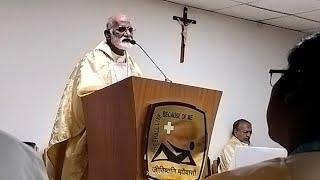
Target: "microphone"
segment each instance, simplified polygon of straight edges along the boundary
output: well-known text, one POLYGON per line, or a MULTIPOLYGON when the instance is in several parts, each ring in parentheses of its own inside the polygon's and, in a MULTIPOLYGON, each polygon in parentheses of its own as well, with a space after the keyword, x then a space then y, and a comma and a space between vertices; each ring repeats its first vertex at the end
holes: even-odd
POLYGON ((122 41, 127 42, 128 42, 132 44, 133 45, 137 45, 145 54, 154 65, 164 77, 165 78, 165 82, 169 82, 172 83, 172 82, 165 74, 160 68, 152 59, 148 54, 135 40, 131 39, 125 39, 122 41))

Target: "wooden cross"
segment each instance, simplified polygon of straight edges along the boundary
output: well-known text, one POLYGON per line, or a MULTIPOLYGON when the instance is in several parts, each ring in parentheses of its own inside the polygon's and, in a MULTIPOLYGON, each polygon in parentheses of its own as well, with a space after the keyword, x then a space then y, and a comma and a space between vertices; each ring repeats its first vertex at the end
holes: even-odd
POLYGON ((183 17, 181 17, 173 16, 173 20, 177 20, 181 26, 182 29, 181 34, 181 50, 180 59, 180 63, 182 63, 184 62, 185 46, 187 33, 187 29, 186 29, 189 24, 196 24, 196 21, 191 19, 188 19, 187 16, 188 10, 185 6, 183 12, 183 17))

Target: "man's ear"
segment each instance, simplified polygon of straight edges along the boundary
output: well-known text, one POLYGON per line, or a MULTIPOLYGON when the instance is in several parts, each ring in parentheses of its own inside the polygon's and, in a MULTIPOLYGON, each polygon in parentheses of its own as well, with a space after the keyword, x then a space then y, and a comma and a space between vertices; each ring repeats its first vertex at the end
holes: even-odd
POLYGON ((235 135, 236 137, 237 130, 238 129, 234 129, 232 133, 234 137, 235 135))
POLYGON ((106 30, 105 29, 104 34, 107 40, 108 39, 109 39, 111 35, 111 34, 110 30, 106 30))

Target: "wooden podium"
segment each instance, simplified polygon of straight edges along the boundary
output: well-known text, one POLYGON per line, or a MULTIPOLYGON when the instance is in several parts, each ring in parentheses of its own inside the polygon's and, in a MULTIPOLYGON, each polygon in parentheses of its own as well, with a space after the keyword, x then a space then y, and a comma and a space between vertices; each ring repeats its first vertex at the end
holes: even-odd
POLYGON ((208 138, 208 147, 215 118, 222 93, 221 91, 213 90, 166 82, 136 77, 130 77, 82 98, 82 102, 86 120, 87 132, 89 166, 88 171, 88 180, 136 180, 145 179, 143 168, 143 161, 142 148, 145 123, 147 116, 147 111, 150 104, 170 101, 187 103, 195 106, 206 113, 208 138))

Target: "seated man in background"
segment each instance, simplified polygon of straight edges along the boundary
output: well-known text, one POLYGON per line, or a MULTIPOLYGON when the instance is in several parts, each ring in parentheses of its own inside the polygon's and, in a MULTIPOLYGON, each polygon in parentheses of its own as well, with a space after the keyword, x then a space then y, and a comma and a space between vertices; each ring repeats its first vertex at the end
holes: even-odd
POLYGON ((133 40, 133 34, 134 30, 128 17, 122 13, 109 18, 104 33, 105 39, 94 49, 85 55, 75 67, 68 81, 60 103, 46 154, 46 163, 50 180, 86 180, 88 175, 87 171, 88 165, 87 144, 87 140, 85 122, 81 101, 81 97, 85 96, 95 91, 103 88, 131 76, 142 76, 141 70, 130 55, 126 52, 131 46, 130 40, 133 40))
POLYGON ((219 173, 222 172, 230 170, 230 164, 232 159, 233 159, 236 146, 246 146, 250 145, 250 139, 252 132, 252 126, 250 122, 244 119, 240 119, 236 121, 233 124, 232 136, 228 142, 224 147, 221 153, 218 158, 219 158, 218 171, 219 173))
POLYGON ((282 73, 281 77, 273 86, 267 112, 267 120, 269 131, 269 137, 287 149, 289 156, 286 158, 278 158, 262 162, 257 164, 218 174, 208 179, 213 180, 240 180, 244 179, 249 180, 320 180, 320 133, 319 129, 320 125, 319 111, 320 93, 317 87, 319 82, 320 46, 320 33, 308 37, 294 47, 291 51, 288 57, 288 69, 284 70, 270 70, 271 78, 273 73, 282 73))
POLYGON ((3 180, 48 180, 48 176, 42 159, 38 153, 33 149, 27 145, 20 141, 14 137, 0 130, 0 145, 1 143, 0 151, 0 160, 1 164, 0 169, 0 179, 3 180))

